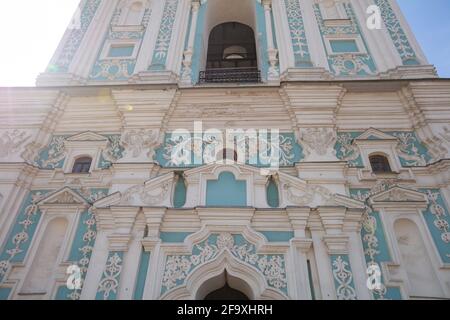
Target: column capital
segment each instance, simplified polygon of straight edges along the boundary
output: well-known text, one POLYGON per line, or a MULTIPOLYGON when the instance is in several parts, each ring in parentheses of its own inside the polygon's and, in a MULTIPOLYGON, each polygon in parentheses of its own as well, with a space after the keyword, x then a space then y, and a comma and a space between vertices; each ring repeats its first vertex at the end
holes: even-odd
POLYGON ((288 215, 288 216, 296 237, 304 238, 305 236, 305 231, 308 221, 310 213, 310 208, 306 207, 296 208, 289 208, 289 207, 285 209, 288 215))
POLYGON ((167 209, 168 208, 143 208, 143 210, 145 218, 148 231, 147 236, 150 238, 155 238, 159 239, 159 232, 162 221, 167 209))
POLYGON ((301 252, 306 253, 309 251, 312 245, 313 241, 312 239, 296 238, 291 239, 291 245, 298 249, 300 249, 301 252))
POLYGON ((156 246, 161 243, 161 239, 152 237, 147 237, 143 239, 142 238, 141 242, 146 252, 150 252, 153 251, 156 246))
POLYGON ((335 254, 348 254, 348 246, 349 238, 347 235, 341 234, 343 235, 327 235, 323 237, 323 240, 326 245, 328 249, 328 252, 330 255, 335 254))
POLYGON ((129 248, 129 244, 131 240, 131 234, 122 234, 116 233, 107 236, 109 243, 108 250, 111 252, 127 252, 129 248))

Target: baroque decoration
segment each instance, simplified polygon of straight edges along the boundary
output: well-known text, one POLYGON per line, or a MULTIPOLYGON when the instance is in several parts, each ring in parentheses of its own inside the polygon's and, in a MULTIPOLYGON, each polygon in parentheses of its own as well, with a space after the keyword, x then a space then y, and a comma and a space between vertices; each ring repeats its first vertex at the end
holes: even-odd
MULTIPOLYGON (((60 136, 53 136, 48 146, 42 148, 32 164, 40 168, 51 169, 62 168, 67 155, 67 151, 65 145, 65 141, 69 136, 62 135, 60 136)), ((110 167, 111 163, 123 158, 123 149, 120 143, 121 135, 104 135, 109 140, 106 148, 102 150, 101 158, 98 166, 103 169, 110 167)))
POLYGON ((12 130, 14 131, 7 131, 2 134, 0 138, 0 158, 4 158, 9 156, 18 152, 21 148, 31 137, 26 131, 12 130))
MULTIPOLYGON (((90 79, 95 80, 126 80, 133 75, 136 62, 136 57, 122 58, 102 58, 99 56, 103 53, 100 50, 99 55, 90 75, 90 79)), ((119 3, 111 20, 110 25, 101 50, 106 50, 107 43, 108 41, 127 40, 135 40, 135 45, 139 47, 134 50, 140 50, 141 42, 146 32, 149 21, 152 12, 150 8, 145 8, 144 15, 141 24, 142 28, 138 31, 126 31, 126 29, 121 30, 118 22, 124 9, 123 3, 119 3)))
POLYGON ((172 182, 167 182, 163 184, 163 185, 156 189, 148 187, 144 185, 133 186, 125 191, 121 199, 122 203, 132 203, 133 199, 137 199, 141 202, 147 205, 155 205, 160 203, 168 197, 170 193, 172 182))
MULTIPOLYGON (((330 68, 336 76, 366 76, 373 75, 377 72, 372 56, 368 53, 360 53, 356 54, 352 53, 338 53, 328 52, 328 59, 330 68)), ((338 36, 347 37, 345 36, 359 37, 363 40, 365 51, 369 52, 367 45, 366 45, 355 14, 352 5, 349 3, 342 3, 343 6, 347 15, 351 22, 349 25, 330 26, 326 24, 323 18, 320 5, 316 4, 314 7, 316 18, 324 41, 326 36, 338 36)))
POLYGON ((313 153, 319 156, 326 156, 328 152, 331 148, 333 150, 331 156, 335 156, 334 146, 336 142, 336 131, 332 128, 308 128, 306 129, 300 130, 301 134, 300 142, 303 146, 306 157, 313 153))
POLYGON ((285 0, 284 3, 285 3, 287 16, 291 38, 295 60, 296 67, 312 67, 311 59, 307 42, 305 30, 300 3, 298 0, 285 0))
POLYGON ((127 155, 131 155, 132 158, 137 158, 141 156, 144 150, 149 150, 146 156, 149 160, 153 160, 155 153, 155 147, 157 147, 159 143, 159 132, 154 130, 130 130, 123 133, 121 138, 120 145, 124 148, 127 155))
MULTIPOLYGON (((175 135, 167 134, 165 140, 164 145, 158 150, 160 155, 157 159, 160 165, 166 167, 188 167, 201 165, 214 162, 218 153, 223 150, 224 146, 222 135, 208 134, 200 135, 200 137, 188 135, 175 135)), ((261 166, 269 165, 275 162, 282 166, 292 166, 296 162, 300 161, 301 153, 301 148, 296 142, 293 134, 279 133, 277 142, 277 136, 273 136, 262 134, 256 135, 252 138, 245 137, 245 135, 237 136, 235 140, 238 150, 244 150, 247 156, 245 160, 246 164, 261 166)))
POLYGON ((332 262, 333 269, 332 270, 334 279, 337 285, 336 292, 338 300, 356 300, 357 296, 354 288, 353 287, 353 275, 350 269, 350 264, 341 257, 343 256, 337 256, 332 262))
POLYGON ((67 72, 72 61, 92 21, 101 2, 101 0, 86 0, 83 8, 79 9, 74 18, 73 24, 71 28, 69 28, 69 33, 56 61, 48 67, 48 72, 67 72))
POLYGON ((172 33, 179 2, 178 0, 166 0, 162 19, 159 30, 159 33, 157 38, 153 56, 153 59, 149 70, 164 70, 168 52, 172 36, 172 33))
POLYGON ((162 283, 162 289, 161 294, 183 284, 185 280, 193 270, 206 262, 214 260, 223 251, 227 250, 237 259, 253 267, 264 275, 268 286, 283 292, 287 292, 287 284, 284 255, 277 255, 257 254, 255 246, 247 241, 240 235, 234 235, 229 233, 211 234, 208 239, 195 245, 191 255, 169 255, 166 260, 162 283))
POLYGON ((122 269, 122 264, 123 260, 122 257, 122 253, 116 252, 112 252, 108 258, 103 275, 102 279, 99 284, 98 290, 97 291, 100 295, 103 300, 110 300, 114 299, 118 289, 120 276, 122 269))
POLYGON ((419 65, 416 55, 402 27, 398 18, 392 8, 388 0, 374 0, 376 5, 380 8, 382 18, 392 40, 394 45, 398 52, 402 60, 404 65, 419 65))
POLYGON ((37 203, 47 195, 49 191, 34 191, 29 194, 21 208, 12 233, 0 255, 0 284, 5 280, 12 263, 22 262, 29 247, 37 225, 40 219, 41 213, 37 205, 37 203))

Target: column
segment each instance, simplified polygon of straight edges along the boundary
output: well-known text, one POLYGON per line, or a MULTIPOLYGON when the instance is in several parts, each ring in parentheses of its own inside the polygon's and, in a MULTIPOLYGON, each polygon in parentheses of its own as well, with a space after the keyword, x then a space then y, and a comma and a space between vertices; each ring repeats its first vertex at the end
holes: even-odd
POLYGON ((325 229, 325 233, 322 238, 327 248, 332 276, 334 285, 335 295, 338 300, 356 300, 357 296, 354 283, 353 274, 350 264, 349 254, 348 250, 349 236, 343 232, 344 226, 348 226, 348 220, 353 221, 353 217, 349 214, 347 214, 347 207, 320 207, 318 210, 320 218, 325 229))
POLYGON ((278 61, 278 50, 275 48, 273 38, 272 19, 271 8, 272 4, 272 0, 263 0, 262 5, 263 3, 265 15, 266 32, 268 48, 269 67, 268 74, 268 81, 279 81, 279 71, 277 67, 278 61))
POLYGON ((296 289, 294 299, 303 300, 311 300, 312 296, 310 290, 311 284, 309 282, 309 278, 307 262, 307 252, 311 249, 312 241, 311 239, 306 239, 306 235, 305 231, 310 211, 310 208, 304 207, 306 208, 288 208, 287 211, 291 224, 294 230, 295 237, 291 241, 291 247, 295 269, 295 287, 296 289))
MULTIPOLYGON (((99 231, 106 231, 106 235, 108 244, 108 255, 106 261, 95 296, 95 300, 114 300, 122 298, 119 291, 122 280, 126 279, 125 284, 135 279, 127 279, 129 277, 123 271, 125 262, 129 265, 132 263, 133 257, 128 254, 133 228, 135 224, 137 215, 140 209, 135 207, 113 207, 105 209, 96 209, 96 215, 99 231)), ((136 269, 131 276, 135 277, 137 273, 137 269, 132 266, 127 266, 127 268, 136 269)))
POLYGON ((145 251, 151 254, 151 260, 148 267, 142 299, 145 300, 154 300, 159 298, 160 294, 160 288, 157 284, 158 277, 160 269, 159 267, 161 263, 160 248, 161 243, 160 234, 160 228, 166 209, 160 208, 143 208, 147 227, 147 236, 141 241, 145 251))
POLYGON ((181 79, 181 84, 188 85, 192 84, 192 58, 194 50, 195 38, 197 26, 199 7, 200 9, 200 1, 194 0, 191 5, 191 22, 188 39, 188 44, 186 50, 184 51, 183 68, 181 79))

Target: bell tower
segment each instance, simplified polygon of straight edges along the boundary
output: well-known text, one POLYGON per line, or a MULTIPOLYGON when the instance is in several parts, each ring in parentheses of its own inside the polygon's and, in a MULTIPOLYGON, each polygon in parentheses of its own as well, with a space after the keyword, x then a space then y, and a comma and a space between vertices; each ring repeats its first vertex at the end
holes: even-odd
POLYGON ((216 0, 83 0, 60 44, 46 71, 38 78, 38 85, 72 85, 169 83, 187 87, 203 84, 238 83, 250 83, 271 85, 286 81, 346 79, 385 79, 427 77, 436 77, 436 72, 428 62, 394 0, 230 0, 226 1, 216 0))

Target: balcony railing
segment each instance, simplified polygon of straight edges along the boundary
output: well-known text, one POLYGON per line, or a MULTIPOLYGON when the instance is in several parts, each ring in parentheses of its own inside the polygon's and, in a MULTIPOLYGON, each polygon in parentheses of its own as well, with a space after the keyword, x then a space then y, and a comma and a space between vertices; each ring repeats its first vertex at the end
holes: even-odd
POLYGON ((261 82, 261 72, 256 68, 217 68, 213 69, 209 69, 205 71, 200 71, 199 82, 202 83, 257 83, 261 82))

